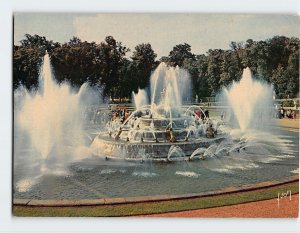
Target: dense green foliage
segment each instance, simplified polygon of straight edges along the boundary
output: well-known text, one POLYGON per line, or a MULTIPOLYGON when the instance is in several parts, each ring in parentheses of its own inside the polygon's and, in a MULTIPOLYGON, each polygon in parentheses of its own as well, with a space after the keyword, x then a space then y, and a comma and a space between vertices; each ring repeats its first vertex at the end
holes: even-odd
POLYGON ((19 46, 14 45, 13 56, 13 85, 15 90, 19 85, 24 85, 27 89, 35 88, 37 84, 39 68, 46 50, 50 54, 55 77, 59 83, 66 81, 77 87, 88 81, 92 85, 105 85, 104 94, 115 98, 130 98, 132 92, 148 86, 151 73, 157 66, 160 60, 172 66, 179 65, 190 72, 194 89, 193 96, 197 95, 200 97, 215 96, 221 87, 241 78, 243 68, 250 67, 257 79, 272 83, 279 98, 289 98, 298 96, 299 78, 299 39, 278 36, 262 41, 254 41, 250 39, 243 43, 231 42, 229 50, 211 49, 205 54, 196 55, 191 52, 191 46, 185 43, 174 46, 170 53, 156 61, 157 56, 149 43, 136 45, 130 58, 128 55, 129 49, 111 36, 107 36, 104 41, 99 43, 82 41, 78 38, 74 37, 67 43, 62 44, 48 40, 44 37, 26 34, 24 39, 19 46))

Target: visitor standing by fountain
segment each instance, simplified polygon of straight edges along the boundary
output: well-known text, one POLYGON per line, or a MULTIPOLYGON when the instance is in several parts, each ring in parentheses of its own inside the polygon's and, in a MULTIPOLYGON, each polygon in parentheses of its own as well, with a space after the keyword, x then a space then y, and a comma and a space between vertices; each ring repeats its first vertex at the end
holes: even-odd
POLYGON ((284 118, 285 111, 282 105, 281 104, 280 113, 280 118, 284 118))
POLYGON ((209 110, 207 109, 203 112, 205 113, 205 117, 208 118, 209 118, 209 110))

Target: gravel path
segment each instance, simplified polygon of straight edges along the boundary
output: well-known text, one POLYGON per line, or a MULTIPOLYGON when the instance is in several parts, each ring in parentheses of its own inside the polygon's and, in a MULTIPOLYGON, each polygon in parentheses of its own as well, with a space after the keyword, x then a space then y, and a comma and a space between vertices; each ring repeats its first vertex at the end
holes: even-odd
POLYGON ((205 218, 209 217, 216 218, 232 217, 245 218, 297 218, 299 209, 299 194, 294 194, 291 198, 287 197, 279 199, 279 208, 278 205, 278 199, 274 199, 234 205, 214 208, 203 209, 187 211, 159 214, 147 215, 147 217, 201 217, 205 218))
POLYGON ((289 119, 286 118, 282 119, 276 119, 277 124, 283 127, 285 127, 299 129, 299 123, 300 123, 299 119, 289 119))

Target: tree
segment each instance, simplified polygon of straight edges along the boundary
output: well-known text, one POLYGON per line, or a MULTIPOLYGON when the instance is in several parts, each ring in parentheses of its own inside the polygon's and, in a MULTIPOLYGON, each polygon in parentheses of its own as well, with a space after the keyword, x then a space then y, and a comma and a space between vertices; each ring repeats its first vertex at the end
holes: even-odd
POLYGON ((14 46, 13 53, 14 51, 13 58, 13 87, 16 89, 20 85, 24 85, 27 89, 36 88, 38 84, 38 78, 43 56, 44 56, 46 51, 51 52, 61 44, 57 43, 53 43, 53 41, 49 41, 44 37, 36 35, 33 36, 29 34, 25 34, 25 39, 21 40, 21 46, 14 46))
POLYGON ((170 51, 169 56, 169 61, 170 65, 174 66, 178 66, 177 65, 181 67, 182 66, 185 59, 190 59, 194 60, 195 59, 195 55, 192 53, 191 52, 191 47, 189 44, 185 43, 183 44, 179 44, 173 47, 172 51, 170 51))
POLYGON ((75 87, 80 87, 84 82, 89 81, 93 86, 98 84, 95 74, 96 59, 95 54, 96 46, 95 42, 90 43, 85 41, 83 43, 79 38, 73 37, 69 42, 65 43, 60 47, 54 50, 51 56, 51 62, 54 68, 55 75, 56 79, 59 83, 66 81, 73 85, 75 87))
POLYGON ((117 84, 116 95, 120 98, 118 99, 126 98, 130 99, 132 95, 132 91, 134 91, 134 85, 136 85, 135 80, 135 78, 136 72, 132 61, 125 59, 120 68, 120 79, 118 85, 117 84))
POLYGON ((60 44, 56 42, 55 44, 51 39, 50 41, 46 39, 47 38, 43 36, 42 38, 41 36, 34 34, 36 35, 25 34, 25 39, 21 40, 21 47, 32 48, 36 48, 40 49, 45 52, 47 49, 48 53, 50 53, 56 48, 60 46, 60 44))
POLYGON ((157 55, 154 51, 149 43, 145 44, 140 44, 136 46, 132 56, 131 58, 133 62, 133 69, 135 69, 134 81, 133 83, 134 91, 137 91, 139 87, 140 88, 143 89, 149 85, 149 79, 152 71, 155 66, 155 59, 157 55))
POLYGON ((287 84, 285 78, 285 71, 283 66, 281 65, 279 65, 276 70, 274 70, 272 75, 272 79, 271 79, 274 84, 275 90, 278 97, 279 95, 279 98, 284 98, 286 93, 285 92, 287 84))
POLYGON ((208 53, 208 64, 207 71, 208 77, 207 75, 208 80, 208 84, 210 89, 211 95, 215 96, 220 89, 220 82, 222 70, 221 71, 222 66, 223 56, 223 50, 217 49, 213 50, 209 50, 208 53))
POLYGON ((42 62, 42 55, 44 51, 39 49, 33 48, 29 48, 21 46, 14 46, 13 52, 13 88, 15 89, 19 87, 19 85, 23 85, 24 86, 28 89, 37 88, 38 84, 39 69, 42 62))
MULTIPOLYGON (((156 55, 149 43, 136 45, 131 58, 126 58, 126 53, 130 50, 110 36, 106 37, 104 41, 99 43, 83 41, 76 37, 71 38, 69 42, 62 44, 48 40, 44 36, 26 34, 20 45, 15 45, 13 49, 13 86, 15 90, 20 84, 29 89, 37 87, 40 68, 46 49, 50 56, 56 80, 60 83, 66 81, 79 88, 83 83, 88 82, 92 85, 104 85, 104 96, 121 97, 130 97, 132 91, 137 91, 138 87, 143 88, 147 87, 152 70, 158 65, 159 61, 155 61, 156 55)), ((222 86, 230 84, 234 80, 238 80, 242 75, 242 69, 249 66, 256 78, 272 83, 277 94, 282 98, 298 96, 299 72, 299 38, 278 36, 266 40, 256 41, 249 39, 245 42, 230 42, 230 50, 211 49, 205 54, 195 55, 191 53, 191 46, 185 43, 174 46, 168 57, 163 57, 159 60, 169 65, 182 67, 190 73, 193 84, 193 96, 197 95, 201 97, 216 95, 222 86)))
POLYGON ((228 86, 232 81, 236 81, 239 80, 242 75, 242 71, 239 61, 240 63, 240 60, 236 52, 232 51, 228 50, 230 51, 225 51, 222 53, 223 57, 223 61, 221 63, 221 71, 220 78, 219 82, 220 86, 228 86))
POLYGON ((208 81, 208 74, 207 70, 208 64, 207 56, 203 55, 197 55, 195 59, 185 59, 184 61, 183 68, 184 68, 188 71, 191 76, 192 83, 193 89, 193 95, 191 96, 195 97, 196 95, 200 98, 203 97, 207 97, 211 95, 211 89, 209 88, 208 81))
POLYGON ((117 91, 121 87, 117 86, 120 84, 121 74, 120 70, 126 60, 125 57, 126 53, 130 50, 124 46, 123 47, 121 42, 117 42, 112 36, 107 36, 104 42, 101 42, 98 48, 96 56, 98 57, 99 66, 97 66, 97 75, 99 76, 101 83, 105 85, 104 93, 107 95, 111 95, 112 98, 114 98, 117 91))

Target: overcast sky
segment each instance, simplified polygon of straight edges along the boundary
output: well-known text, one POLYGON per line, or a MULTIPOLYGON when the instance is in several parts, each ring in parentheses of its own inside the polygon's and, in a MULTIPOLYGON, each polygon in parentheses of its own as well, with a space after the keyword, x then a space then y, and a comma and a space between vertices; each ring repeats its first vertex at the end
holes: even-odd
POLYGON ((245 41, 250 38, 256 40, 264 40, 272 37, 276 35, 293 36, 300 37, 300 31, 299 26, 300 20, 299 16, 295 15, 249 14, 144 14, 90 14, 34 13, 16 13, 14 19, 14 43, 19 45, 19 41, 24 38, 24 33, 37 34, 53 41, 62 43, 69 41, 74 35, 83 40, 99 42, 103 41, 106 36, 110 35, 132 50, 138 43, 150 43, 159 57, 168 55, 173 46, 180 43, 189 43, 192 47, 192 52, 198 54, 207 52, 210 49, 229 49, 229 43, 232 41, 245 41))

